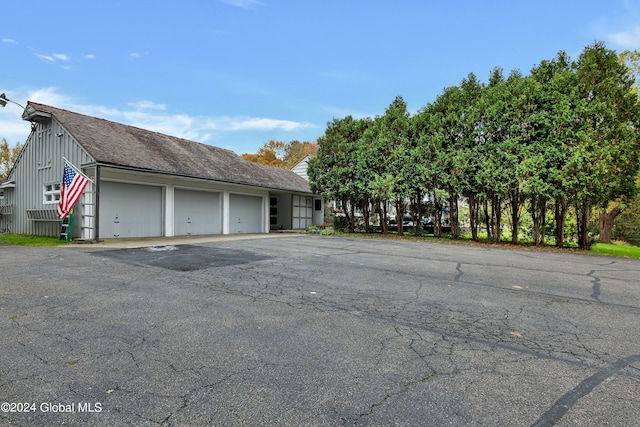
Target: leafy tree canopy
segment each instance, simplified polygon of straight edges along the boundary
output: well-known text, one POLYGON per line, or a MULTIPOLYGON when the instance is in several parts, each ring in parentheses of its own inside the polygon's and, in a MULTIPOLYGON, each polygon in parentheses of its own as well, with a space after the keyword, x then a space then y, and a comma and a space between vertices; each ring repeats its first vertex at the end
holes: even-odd
POLYGON ((18 143, 13 147, 10 147, 6 139, 4 137, 0 146, 0 183, 7 178, 14 164, 17 159, 22 147, 22 144, 18 143))
POLYGON ((296 140, 285 143, 281 141, 270 140, 263 145, 256 154, 242 154, 242 158, 249 161, 289 169, 294 166, 308 155, 315 155, 318 149, 317 143, 307 142, 301 142, 296 140))

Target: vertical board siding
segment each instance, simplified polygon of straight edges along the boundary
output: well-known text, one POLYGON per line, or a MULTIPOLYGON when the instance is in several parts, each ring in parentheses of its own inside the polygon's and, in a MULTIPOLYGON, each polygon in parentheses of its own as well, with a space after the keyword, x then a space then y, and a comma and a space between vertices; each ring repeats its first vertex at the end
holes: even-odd
MULTIPOLYGON (((9 177, 9 181, 15 181, 16 187, 9 193, 13 193, 11 203, 14 207, 12 218, 12 233, 59 236, 61 223, 57 221, 34 221, 27 217, 26 209, 39 209, 56 210, 57 203, 44 203, 44 185, 48 183, 60 183, 62 176, 65 157, 77 167, 94 161, 88 154, 54 117, 38 124, 30 134, 15 165, 9 177)), ((76 223, 82 223, 79 218, 76 223)))

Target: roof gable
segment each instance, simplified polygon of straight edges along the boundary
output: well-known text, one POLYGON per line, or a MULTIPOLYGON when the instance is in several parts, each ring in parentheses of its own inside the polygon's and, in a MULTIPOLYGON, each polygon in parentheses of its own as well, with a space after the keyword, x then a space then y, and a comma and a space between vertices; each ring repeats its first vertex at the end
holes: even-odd
POLYGON ((254 163, 243 159, 232 151, 94 117, 84 115, 46 105, 28 102, 28 110, 36 114, 46 113, 54 117, 98 163, 190 177, 258 186, 268 188, 301 192, 310 192, 309 183, 290 170, 254 163))

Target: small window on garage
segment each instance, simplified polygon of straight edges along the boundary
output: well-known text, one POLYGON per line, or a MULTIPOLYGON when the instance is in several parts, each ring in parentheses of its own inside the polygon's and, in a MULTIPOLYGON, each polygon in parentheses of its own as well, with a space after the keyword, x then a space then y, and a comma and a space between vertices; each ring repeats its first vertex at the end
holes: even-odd
POLYGON ((58 181, 57 183, 50 183, 44 184, 43 191, 43 204, 49 204, 58 203, 60 199, 60 193, 61 185, 58 181))

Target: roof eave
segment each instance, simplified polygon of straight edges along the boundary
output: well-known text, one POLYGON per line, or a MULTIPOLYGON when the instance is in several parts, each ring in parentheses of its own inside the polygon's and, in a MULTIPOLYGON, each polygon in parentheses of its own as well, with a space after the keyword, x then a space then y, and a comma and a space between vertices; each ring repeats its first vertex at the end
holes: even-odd
POLYGON ((313 194, 313 193, 310 189, 305 191, 296 189, 286 188, 281 188, 239 181, 228 180, 205 177, 165 171, 147 169, 101 162, 91 163, 92 164, 83 165, 83 167, 90 167, 97 166, 130 171, 156 174, 167 175, 185 178, 205 180, 205 181, 218 182, 228 184, 240 185, 266 189, 268 190, 292 192, 292 193, 313 194))

